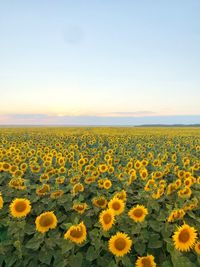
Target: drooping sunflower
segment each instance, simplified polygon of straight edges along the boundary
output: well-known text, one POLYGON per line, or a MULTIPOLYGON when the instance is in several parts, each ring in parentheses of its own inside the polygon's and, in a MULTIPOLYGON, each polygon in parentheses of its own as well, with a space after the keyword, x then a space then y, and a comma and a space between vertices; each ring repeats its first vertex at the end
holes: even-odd
POLYGON ((156 264, 154 260, 154 256, 152 255, 148 255, 144 257, 139 257, 136 262, 136 265, 134 266, 139 267, 156 267, 156 264))
POLYGON ((144 221, 145 218, 148 213, 148 210, 142 205, 138 205, 136 206, 131 208, 131 209, 128 213, 129 217, 135 221, 136 222, 140 222, 144 221))
POLYGON ((132 241, 127 234, 119 232, 118 232, 113 236, 111 237, 108 243, 109 250, 116 256, 119 257, 121 257, 128 253, 130 250, 132 245, 132 241))
POLYGON ((36 194, 40 196, 43 196, 48 194, 50 190, 50 186, 47 184, 43 184, 43 185, 36 189, 36 194))
POLYGON ((184 209, 179 209, 177 210, 173 210, 170 214, 167 220, 169 222, 174 222, 176 220, 182 219, 184 217, 185 213, 184 209))
POLYGON ((109 201, 108 206, 111 209, 113 209, 115 215, 119 215, 124 211, 125 207, 125 206, 124 202, 120 199, 116 197, 114 197, 109 201))
POLYGON ((92 199, 92 202, 94 206, 98 207, 103 209, 106 208, 107 204, 107 201, 105 197, 103 196, 98 196, 100 197, 96 197, 92 199))
POLYGON ((81 244, 82 243, 86 240, 87 232, 86 227, 82 221, 80 224, 76 225, 72 225, 65 234, 64 237, 64 239, 68 239, 77 244, 81 244))
POLYGON ((196 253, 200 255, 200 241, 195 244, 195 249, 196 253))
POLYGON ((51 193, 50 198, 55 199, 59 198, 60 197, 64 194, 64 191, 60 189, 61 190, 57 190, 51 193))
POLYGON ((174 244, 176 249, 180 251, 188 251, 194 246, 197 236, 196 229, 193 227, 188 226, 190 225, 185 224, 181 226, 177 230, 172 237, 174 244))
POLYGON ((192 192, 192 189, 191 191, 190 187, 184 187, 184 188, 178 191, 178 196, 181 198, 189 198, 191 196, 192 192))
POLYGON ((10 212, 13 217, 19 218, 27 216, 27 215, 31 210, 31 204, 29 200, 24 198, 17 198, 13 200, 9 207, 10 207, 10 212))
POLYGON ((123 190, 119 192, 116 192, 114 196, 120 199, 124 202, 126 202, 127 198, 127 194, 125 190, 123 190))
POLYGON ((108 231, 111 228, 115 221, 114 212, 112 209, 108 209, 103 211, 100 213, 99 219, 99 223, 100 222, 102 227, 104 231, 108 231))
POLYGON ((82 183, 76 183, 73 187, 71 191, 72 194, 75 195, 79 193, 79 192, 83 192, 84 191, 84 187, 82 183))
POLYGON ((40 177, 40 182, 45 182, 49 180, 49 174, 47 173, 43 173, 40 177))
POLYGON ((83 214, 88 207, 89 206, 85 203, 75 203, 72 208, 72 209, 76 211, 80 214, 83 214))
POLYGON ((44 233, 50 230, 51 229, 52 229, 56 228, 57 224, 57 218, 53 212, 51 211, 47 212, 45 212, 41 214, 36 218, 35 222, 36 226, 36 230, 42 233, 44 233))

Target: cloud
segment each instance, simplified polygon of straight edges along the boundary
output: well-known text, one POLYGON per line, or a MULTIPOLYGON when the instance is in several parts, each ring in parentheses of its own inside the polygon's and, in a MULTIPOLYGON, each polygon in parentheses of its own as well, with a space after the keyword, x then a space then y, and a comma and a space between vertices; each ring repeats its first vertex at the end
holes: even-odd
POLYGON ((200 115, 185 115, 163 116, 132 116, 128 113, 126 116, 59 116, 43 114, 8 114, 0 115, 0 125, 127 125, 131 126, 131 125, 154 124, 200 124, 200 115))
POLYGON ((134 117, 145 116, 149 116, 156 115, 156 112, 150 111, 135 111, 133 112, 114 112, 106 113, 102 113, 99 115, 97 116, 110 117, 108 116, 113 117, 134 117))

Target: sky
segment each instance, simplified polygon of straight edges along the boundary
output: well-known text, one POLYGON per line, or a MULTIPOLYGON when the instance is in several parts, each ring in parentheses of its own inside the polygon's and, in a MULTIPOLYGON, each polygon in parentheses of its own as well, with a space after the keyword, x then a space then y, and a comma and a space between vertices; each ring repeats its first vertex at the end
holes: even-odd
POLYGON ((0 6, 0 124, 39 124, 122 125, 134 125, 150 123, 200 123, 200 0, 170 0, 166 1, 150 0, 90 0, 68 1, 34 0, 26 1, 2 0, 0 6))

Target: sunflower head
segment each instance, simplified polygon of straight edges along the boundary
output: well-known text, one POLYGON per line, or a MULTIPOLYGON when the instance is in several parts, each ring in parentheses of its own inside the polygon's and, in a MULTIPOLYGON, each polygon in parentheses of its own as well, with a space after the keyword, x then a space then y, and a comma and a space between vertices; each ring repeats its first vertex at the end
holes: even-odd
POLYGON ((4 204, 3 198, 0 192, 0 209, 4 208, 3 207, 3 203, 4 204))
POLYGON ((176 249, 180 251, 189 251, 194 245, 196 241, 197 236, 196 229, 193 227, 188 226, 190 225, 185 224, 178 228, 178 229, 174 234, 172 238, 176 249))
POLYGON ((115 197, 109 201, 108 206, 111 209, 113 209, 115 215, 119 215, 124 211, 125 207, 125 206, 124 202, 120 199, 116 197, 115 197))
POLYGON ((154 256, 150 255, 148 255, 144 257, 139 257, 136 262, 136 265, 134 266, 139 267, 156 267, 156 264, 154 260, 154 256))
POLYGON ((140 222, 144 221, 145 218, 148 213, 148 210, 142 205, 138 205, 134 207, 128 212, 129 217, 136 222, 140 222))
POLYGON ((195 249, 196 253, 200 255, 200 242, 197 242, 195 245, 195 249))
POLYGON ((35 222, 36 226, 36 230, 42 233, 44 233, 50 230, 51 229, 52 229, 56 228, 57 224, 57 218, 53 212, 45 212, 41 214, 36 218, 35 222))
POLYGON ((64 191, 62 190, 57 190, 53 192, 52 192, 50 196, 50 198, 55 199, 59 198, 60 197, 64 194, 64 191))
POLYGON ((94 206, 98 207, 103 209, 106 208, 107 204, 107 201, 105 197, 103 196, 98 196, 100 197, 96 197, 92 199, 92 202, 94 206))
POLYGON ((106 179, 103 184, 104 189, 108 189, 112 186, 112 182, 108 179, 106 179))
POLYGON ((99 221, 104 231, 108 231, 111 228, 115 221, 114 212, 112 209, 108 209, 106 210, 105 210, 101 212, 99 217, 99 221))
POLYGON ((88 207, 89 206, 85 203, 75 203, 72 208, 74 210, 81 214, 83 214, 88 207))
POLYGON ((108 246, 109 246, 109 249, 115 256, 120 257, 124 256, 126 254, 130 251, 132 244, 132 239, 131 241, 127 234, 119 232, 118 231, 115 235, 110 238, 108 246))
POLYGON ((83 243, 86 239, 87 231, 86 232, 86 227, 82 221, 80 224, 71 226, 65 234, 64 237, 64 239, 68 239, 77 244, 79 244, 83 243))
POLYGON ((10 212, 13 217, 19 218, 27 216, 28 212, 29 213, 31 209, 31 204, 29 200, 24 198, 17 198, 15 199, 14 199, 10 205, 10 212))

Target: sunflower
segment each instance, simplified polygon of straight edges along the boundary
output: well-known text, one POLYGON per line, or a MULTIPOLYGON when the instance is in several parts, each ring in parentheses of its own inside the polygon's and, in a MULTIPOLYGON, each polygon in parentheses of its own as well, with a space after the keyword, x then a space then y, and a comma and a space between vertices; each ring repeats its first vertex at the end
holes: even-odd
POLYGON ((50 190, 50 186, 47 184, 43 184, 43 185, 36 189, 36 194, 40 196, 43 196, 48 194, 50 190))
POLYGON ((120 199, 116 197, 115 197, 109 201, 108 206, 111 209, 113 209, 115 215, 119 215, 124 211, 125 207, 125 206, 124 202, 120 199))
POLYGON ((114 212, 112 209, 108 209, 103 211, 100 213, 99 219, 99 223, 100 222, 102 227, 104 231, 108 231, 111 228, 115 221, 114 212))
POLYGON ((184 181, 184 185, 187 187, 191 187, 192 183, 193 185, 192 178, 190 177, 186 178, 184 181))
POLYGON ((87 232, 86 227, 82 221, 80 224, 76 225, 72 225, 65 234, 64 237, 64 239, 69 239, 73 242, 77 244, 80 244, 86 240, 86 238, 87 232))
POLYGON ((126 202, 127 198, 127 194, 125 190, 123 190, 119 192, 116 192, 114 196, 118 198, 119 199, 120 199, 124 202, 126 202))
POLYGON ((25 183, 25 179, 21 178, 12 178, 9 182, 9 187, 17 189, 22 190, 26 189, 25 183))
POLYGON ((96 197, 92 199, 92 202, 94 206, 98 207, 103 209, 106 208, 107 204, 107 201, 105 197, 103 196, 98 196, 100 197, 96 197))
POLYGON ((200 242, 197 242, 195 245, 195 249, 196 253, 200 255, 200 242))
POLYGON ((83 192, 84 191, 84 187, 82 183, 76 183, 73 187, 71 191, 72 194, 75 195, 79 193, 79 192, 83 192))
POLYGON ((132 239, 131 241, 127 234, 119 232, 118 232, 113 236, 111 237, 108 243, 109 250, 116 256, 119 257, 121 257, 128 253, 130 251, 132 244, 132 239))
POLYGON ((72 208, 72 209, 76 211, 80 214, 83 214, 88 207, 89 206, 85 203, 76 203, 78 204, 74 204, 72 208))
POLYGON ((101 173, 105 173, 108 169, 108 166, 106 164, 103 164, 99 165, 99 170, 101 173))
POLYGON ((49 180, 49 174, 47 173, 43 173, 40 177, 40 182, 45 182, 49 180))
POLYGON ((146 180, 148 175, 148 172, 146 168, 141 168, 143 169, 140 169, 139 173, 142 180, 146 180))
POLYGON ((132 208, 128 213, 129 217, 135 221, 136 222, 140 222, 144 221, 145 218, 148 213, 148 210, 142 205, 138 205, 134 207, 132 207, 132 208))
POLYGON ((142 167, 142 163, 138 160, 137 160, 134 165, 134 167, 137 171, 138 170, 142 167))
POLYGON ((52 229, 56 228, 57 224, 57 218, 53 212, 52 211, 50 212, 45 212, 41 214, 36 218, 35 222, 36 226, 36 230, 42 233, 44 233, 50 230, 51 229, 52 229))
POLYGON ((148 255, 144 257, 139 257, 136 262, 136 265, 134 266, 139 267, 156 267, 156 264, 154 260, 154 256, 150 255, 148 255))
POLYGON ((97 183, 98 183, 98 187, 102 189, 103 187, 104 189, 104 183, 105 179, 99 179, 97 183))
POLYGON ((172 237, 172 238, 174 242, 175 248, 180 251, 188 251, 194 246, 197 236, 196 229, 193 227, 188 226, 190 225, 185 224, 180 227, 178 227, 178 229, 174 234, 172 237))
POLYGON ((90 177, 86 177, 84 180, 84 181, 86 184, 90 184, 94 182, 95 182, 96 178, 92 176, 90 177))
POLYGON ((178 196, 181 198, 189 198, 191 196, 192 192, 192 189, 191 191, 190 187, 184 187, 184 188, 178 191, 178 196))
POLYGON ((104 189, 108 189, 112 186, 112 182, 108 179, 106 179, 103 184, 104 188, 104 189))
POLYGON ((50 196, 50 198, 55 199, 59 198, 60 197, 64 194, 64 191, 62 190, 57 190, 53 192, 52 192, 50 196))
POLYGON ((4 204, 3 198, 0 192, 0 209, 4 208, 3 207, 3 203, 4 204))
POLYGON ((169 222, 174 222, 176 220, 182 219, 184 217, 185 213, 184 209, 177 209, 179 210, 175 210, 171 212, 167 220, 169 222))
POLYGON ((29 213, 31 209, 31 204, 29 200, 24 198, 15 198, 10 205, 10 212, 13 217, 19 218, 27 216, 28 212, 29 213))

